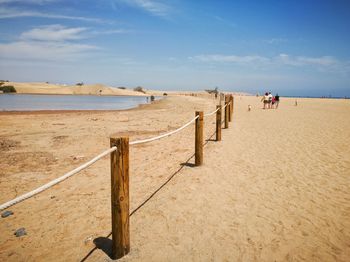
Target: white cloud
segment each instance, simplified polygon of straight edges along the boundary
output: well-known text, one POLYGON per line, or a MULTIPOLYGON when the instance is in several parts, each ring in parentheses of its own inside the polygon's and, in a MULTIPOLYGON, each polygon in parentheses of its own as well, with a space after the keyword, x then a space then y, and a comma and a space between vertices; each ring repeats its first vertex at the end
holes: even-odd
POLYGON ((34 4, 43 4, 53 2, 59 1, 57 0, 0 0, 0 4, 8 4, 17 3, 34 4))
POLYGON ((323 56, 321 57, 297 57, 297 61, 301 62, 303 64, 317 65, 324 66, 330 66, 335 65, 339 63, 339 61, 334 58, 330 56, 323 56))
POLYGON ((227 63, 254 63, 258 62, 259 63, 264 62, 268 62, 269 60, 268 58, 260 56, 253 55, 249 56, 245 56, 227 55, 220 55, 217 54, 213 55, 200 55, 188 58, 195 61, 206 62, 227 63))
POLYGON ((53 60, 68 61, 73 60, 83 56, 94 50, 99 49, 95 46, 86 44, 75 43, 71 41, 83 38, 81 33, 86 31, 86 28, 82 28, 78 27, 74 28, 70 28, 60 25, 49 25, 40 27, 24 32, 20 35, 19 40, 11 43, 0 43, 0 58, 24 60, 32 60, 36 61, 41 60, 46 60, 55 61, 53 60))
POLYGON ((76 44, 64 42, 49 42, 27 41, 19 41, 15 42, 6 44, 0 44, 0 57, 3 58, 15 59, 26 60, 57 60, 72 60, 77 58, 85 53, 85 52, 97 49, 95 46, 80 44, 76 44))
POLYGON ((340 73, 345 74, 350 72, 350 61, 341 61, 331 56, 310 57, 304 56, 294 56, 286 54, 280 54, 277 56, 272 57, 268 57, 252 55, 245 56, 229 55, 221 55, 216 54, 212 55, 200 55, 187 58, 192 61, 203 63, 207 63, 211 65, 216 64, 235 65, 244 66, 248 66, 256 68, 258 66, 261 68, 274 68, 283 66, 298 67, 306 67, 313 68, 319 71, 326 72, 336 72, 340 73))
POLYGON ((127 5, 139 8, 154 15, 159 16, 167 16, 170 10, 170 6, 158 0, 116 0, 116 2, 127 4, 127 5))
POLYGON ((0 6, 0 19, 9 19, 13 18, 30 17, 46 18, 53 19, 78 20, 88 22, 103 23, 107 21, 101 19, 77 16, 71 16, 55 14, 46 13, 35 11, 26 10, 22 10, 14 8, 1 8, 0 6))
POLYGON ((47 25, 49 26, 44 26, 30 30, 21 34, 20 37, 23 40, 28 40, 51 41, 59 41, 74 40, 81 39, 84 37, 80 34, 88 29, 83 27, 70 28, 60 25, 47 25))
POLYGON ((296 56, 292 56, 285 54, 280 54, 279 56, 275 58, 275 60, 281 62, 282 64, 294 66, 308 66, 306 65, 316 66, 327 67, 339 65, 341 62, 336 59, 335 58, 330 56, 314 57, 296 56))
POLYGON ((89 32, 89 35, 94 35, 92 36, 101 35, 105 35, 120 34, 124 34, 132 32, 133 31, 122 29, 114 29, 110 30, 106 30, 94 31, 89 32))

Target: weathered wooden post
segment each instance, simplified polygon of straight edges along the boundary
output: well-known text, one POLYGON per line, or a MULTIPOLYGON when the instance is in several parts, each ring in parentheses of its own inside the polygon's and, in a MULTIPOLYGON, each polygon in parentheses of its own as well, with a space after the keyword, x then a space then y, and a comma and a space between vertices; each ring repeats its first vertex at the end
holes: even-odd
POLYGON ((110 147, 116 146, 117 150, 111 153, 111 199, 112 221, 112 256, 114 260, 122 257, 129 253, 130 249, 129 219, 129 137, 122 137, 116 138, 110 137, 110 147))
POLYGON ((231 95, 229 95, 228 98, 229 103, 228 107, 228 111, 229 121, 230 123, 232 121, 231 106, 232 106, 231 99, 231 95))
POLYGON ((216 141, 221 141, 221 120, 222 116, 221 118, 222 112, 221 114, 222 108, 222 106, 221 105, 217 105, 217 107, 215 107, 219 110, 216 113, 216 141))
POLYGON ((200 166, 203 162, 203 118, 203 112, 201 111, 196 111, 195 115, 198 116, 200 116, 196 119, 195 126, 195 166, 200 166))
POLYGON ((231 101, 230 105, 232 106, 230 107, 231 109, 231 120, 233 118, 234 104, 234 97, 232 94, 230 98, 231 98, 230 102, 231 101))
POLYGON ((225 105, 226 103, 225 112, 225 128, 226 130, 229 126, 229 103, 228 105, 229 101, 229 96, 225 96, 225 105))

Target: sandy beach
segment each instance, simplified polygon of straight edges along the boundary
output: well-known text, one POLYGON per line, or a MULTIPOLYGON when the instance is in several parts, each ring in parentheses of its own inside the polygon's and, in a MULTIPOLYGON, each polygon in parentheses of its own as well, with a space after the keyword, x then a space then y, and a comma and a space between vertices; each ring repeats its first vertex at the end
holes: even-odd
MULTIPOLYGON (((141 204, 170 177, 173 177, 158 193, 130 217, 131 252, 119 261, 350 261, 350 100, 336 99, 298 99, 298 106, 294 106, 294 98, 282 98, 278 110, 263 110, 259 96, 235 96, 234 115, 229 129, 222 129, 222 142, 206 141, 203 167, 193 167, 194 125, 173 136, 147 144, 132 146, 130 152, 130 184, 131 210, 135 210, 141 204), (252 110, 248 113, 247 106, 252 105, 252 110)), ((217 100, 209 97, 170 96, 163 100, 131 110, 95 112, 64 112, 13 114, 4 113, 0 115, 0 203, 5 202, 56 178, 89 160, 109 147, 109 136, 129 135, 131 141, 155 136, 179 127, 193 118, 196 109, 208 113, 214 110, 217 100)), ((108 255, 110 243, 105 237, 111 233, 110 202, 110 166, 108 156, 87 169, 50 189, 9 209, 15 214, 0 220, 0 261, 111 261, 108 255), (27 235, 19 238, 14 236, 15 229, 26 228, 27 235), (96 242, 100 247, 94 250, 96 242)), ((215 116, 205 118, 205 138, 209 139, 215 130, 215 116)))

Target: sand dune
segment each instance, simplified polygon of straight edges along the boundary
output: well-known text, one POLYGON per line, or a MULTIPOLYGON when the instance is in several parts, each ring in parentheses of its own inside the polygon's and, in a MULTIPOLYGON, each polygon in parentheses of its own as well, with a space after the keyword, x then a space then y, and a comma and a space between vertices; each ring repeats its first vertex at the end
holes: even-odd
MULTIPOLYGON (((204 166, 194 168, 184 162, 194 153, 194 130, 193 126, 174 136, 148 144, 131 147, 130 155, 130 176, 131 211, 137 207, 174 173, 181 169, 167 185, 131 217, 131 252, 122 261, 348 261, 350 254, 350 132, 350 100, 310 99, 298 99, 298 106, 294 106, 294 99, 282 99, 279 110, 262 110, 259 97, 237 97, 235 99, 235 114, 229 129, 223 130, 221 142, 208 141, 204 150, 204 166), (252 111, 247 111, 248 104, 252 105, 252 111)), ((110 135, 130 135, 130 140, 145 138, 175 129, 193 117, 195 110, 213 111, 217 102, 213 99, 186 96, 172 97, 134 110, 103 112, 85 112, 46 114, 0 115, 0 178, 1 188, 0 201, 3 202, 61 175, 108 148, 110 135)), ((109 161, 108 157, 81 173, 29 200, 10 208, 15 215, 0 220, 0 261, 79 261, 86 257, 86 261, 110 261, 108 255, 101 248, 89 253, 95 246, 92 241, 107 236, 110 231, 110 186, 109 161), (14 237, 13 231, 24 226, 29 235, 19 238, 14 237)), ((205 118, 205 138, 209 138, 215 129, 215 117, 205 118)), ((105 238, 103 247, 108 251, 109 243, 105 238)))
POLYGON ((142 96, 146 95, 140 92, 136 92, 130 89, 122 89, 106 86, 101 84, 89 85, 85 85, 79 86, 75 85, 71 86, 54 84, 44 83, 26 83, 12 82, 8 82, 7 85, 11 85, 15 87, 17 93, 24 94, 58 94, 81 95, 122 95, 142 96))

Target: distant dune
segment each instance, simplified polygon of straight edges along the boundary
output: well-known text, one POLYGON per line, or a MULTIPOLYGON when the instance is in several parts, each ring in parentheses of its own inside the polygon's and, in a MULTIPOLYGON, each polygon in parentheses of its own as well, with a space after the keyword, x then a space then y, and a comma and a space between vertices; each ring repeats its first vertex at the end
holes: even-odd
POLYGON ((56 94, 79 95, 111 95, 130 96, 128 95, 135 96, 145 96, 145 94, 141 92, 134 91, 130 89, 122 89, 114 87, 107 86, 100 84, 88 85, 84 85, 80 86, 76 85, 71 86, 36 82, 30 83, 9 82, 5 85, 11 85, 15 87, 17 93, 22 94, 56 94))
MULTIPOLYGON (((165 94, 172 96, 182 95, 183 96, 190 96, 194 95, 204 97, 210 97, 214 96, 209 94, 205 91, 167 91, 144 89, 145 93, 139 92, 129 88, 122 88, 107 86, 102 84, 86 85, 64 85, 39 82, 6 82, 6 85, 11 85, 15 87, 17 93, 22 94, 55 94, 78 95, 107 95, 130 96, 151 96, 149 95, 161 96, 165 94)), ((249 95, 251 94, 240 92, 223 92, 238 95, 249 95)))

